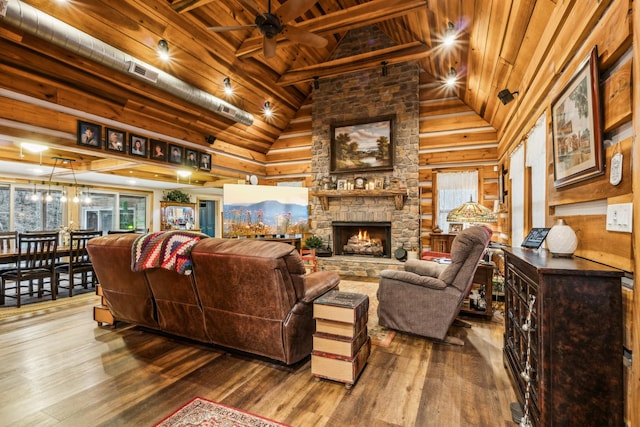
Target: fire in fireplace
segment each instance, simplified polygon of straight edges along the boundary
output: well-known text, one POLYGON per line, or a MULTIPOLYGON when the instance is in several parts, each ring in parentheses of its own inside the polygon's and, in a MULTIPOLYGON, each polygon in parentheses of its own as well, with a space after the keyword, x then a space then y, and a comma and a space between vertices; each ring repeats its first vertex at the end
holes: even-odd
POLYGON ((332 222, 333 231, 334 251, 334 255, 348 255, 374 257, 385 257, 389 258, 391 255, 391 222, 332 222))

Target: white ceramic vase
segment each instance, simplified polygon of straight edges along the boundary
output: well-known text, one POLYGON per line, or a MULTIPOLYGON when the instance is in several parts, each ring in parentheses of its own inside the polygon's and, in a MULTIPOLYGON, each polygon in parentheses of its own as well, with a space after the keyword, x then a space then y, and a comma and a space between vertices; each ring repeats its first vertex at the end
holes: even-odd
POLYGON ((550 230, 546 238, 547 247, 554 256, 563 256, 570 257, 575 251, 577 247, 577 237, 575 232, 563 219, 559 219, 556 223, 550 230))

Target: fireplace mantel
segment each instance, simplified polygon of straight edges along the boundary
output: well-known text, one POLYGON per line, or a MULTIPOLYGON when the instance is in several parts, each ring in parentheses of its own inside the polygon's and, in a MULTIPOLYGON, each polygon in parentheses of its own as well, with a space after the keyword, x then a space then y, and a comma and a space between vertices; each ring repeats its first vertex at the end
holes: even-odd
POLYGON ((394 198, 395 204, 395 208, 398 210, 402 210, 407 196, 407 189, 384 189, 382 190, 319 190, 310 192, 311 196, 316 196, 320 199, 322 206, 325 211, 329 209, 329 199, 334 198, 359 197, 389 197, 394 198))

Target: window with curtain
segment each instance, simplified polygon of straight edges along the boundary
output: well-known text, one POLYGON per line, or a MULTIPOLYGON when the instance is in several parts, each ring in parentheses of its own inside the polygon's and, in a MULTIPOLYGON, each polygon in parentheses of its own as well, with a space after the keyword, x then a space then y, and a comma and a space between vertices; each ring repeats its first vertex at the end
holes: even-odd
POLYGON ((449 223, 446 221, 448 213, 462 204, 471 200, 478 201, 478 171, 470 171, 468 172, 443 172, 437 174, 437 195, 438 199, 437 222, 441 229, 448 233, 449 227, 449 223))
POLYGON ((511 155, 510 164, 511 196, 511 245, 514 247, 519 247, 524 239, 524 161, 524 149, 521 143, 511 155))
POLYGON ((545 133, 546 125, 546 116, 543 114, 528 135, 526 146, 526 166, 531 169, 531 183, 537 183, 530 188, 532 212, 532 227, 545 227, 546 219, 546 185, 539 185, 539 183, 546 183, 546 137, 545 133))

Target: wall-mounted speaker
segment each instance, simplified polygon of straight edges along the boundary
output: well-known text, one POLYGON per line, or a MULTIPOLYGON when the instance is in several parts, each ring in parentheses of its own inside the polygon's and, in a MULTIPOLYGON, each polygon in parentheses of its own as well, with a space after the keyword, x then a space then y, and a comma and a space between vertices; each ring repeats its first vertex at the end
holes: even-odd
POLYGON ((215 136, 211 135, 210 135, 206 137, 206 142, 211 145, 215 142, 217 138, 215 136))

